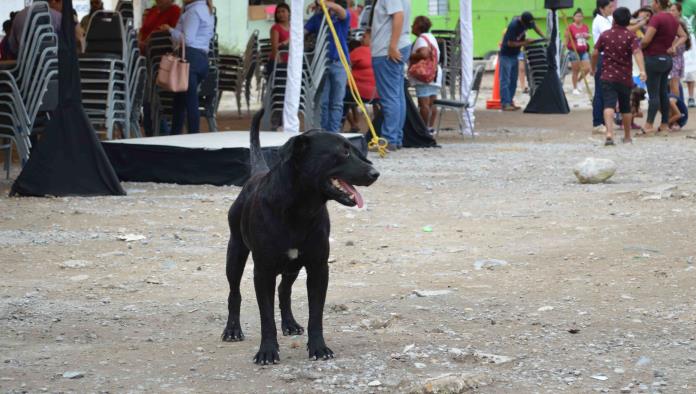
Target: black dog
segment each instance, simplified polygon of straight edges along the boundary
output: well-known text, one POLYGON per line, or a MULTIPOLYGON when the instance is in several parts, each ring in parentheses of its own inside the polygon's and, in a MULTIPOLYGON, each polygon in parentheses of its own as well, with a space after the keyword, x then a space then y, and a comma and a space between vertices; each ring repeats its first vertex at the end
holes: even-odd
POLYGON ((330 222, 326 204, 330 199, 347 206, 363 206, 362 197, 352 185, 369 186, 377 180, 379 173, 364 156, 345 138, 339 134, 317 131, 310 131, 291 138, 280 150, 280 162, 269 171, 262 155, 259 140, 259 125, 263 110, 254 115, 250 136, 251 177, 230 209, 228 217, 231 234, 228 246, 226 272, 230 287, 228 302, 229 316, 222 337, 222 341, 240 341, 244 339, 240 324, 240 282, 250 250, 254 261, 254 284, 261 317, 261 346, 253 361, 258 365, 279 362, 279 348, 274 317, 274 299, 276 276, 282 275, 278 293, 282 321, 281 326, 284 335, 302 334, 305 329, 296 322, 291 309, 291 288, 302 266, 306 269, 309 304, 308 342, 309 358, 326 359, 333 357, 333 352, 326 346, 323 335, 322 319, 329 277, 328 263, 330 222))

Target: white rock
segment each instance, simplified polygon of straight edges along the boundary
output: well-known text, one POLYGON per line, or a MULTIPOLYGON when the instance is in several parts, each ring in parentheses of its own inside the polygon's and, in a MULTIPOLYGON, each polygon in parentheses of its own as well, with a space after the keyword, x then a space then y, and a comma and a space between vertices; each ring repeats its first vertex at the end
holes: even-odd
POLYGON ((72 379, 79 379, 85 376, 83 372, 75 371, 66 371, 62 376, 63 378, 72 379))
POLYGON ((144 235, 140 234, 125 234, 117 236, 119 237, 117 238, 122 241, 128 242, 132 242, 141 240, 145 240, 146 238, 144 235))
POLYGON ((89 277, 89 275, 83 274, 79 275, 78 275, 70 277, 70 280, 76 282, 87 280, 89 277))
POLYGON ((551 311, 555 308, 552 306, 543 306, 537 309, 538 312, 544 312, 551 311))
POLYGON ((414 290, 413 293, 414 294, 419 297, 428 297, 444 295, 451 293, 451 290, 414 290))
POLYGON ((419 369, 421 369, 426 368, 426 364, 420 363, 416 362, 418 363, 414 363, 414 366, 419 369))
POLYGON ((503 260, 495 259, 486 259, 482 260, 478 260, 474 263, 474 267, 476 270, 480 270, 484 268, 492 270, 496 267, 500 267, 508 265, 508 262, 503 260))
POLYGON ((378 380, 374 380, 368 383, 369 388, 370 387, 374 387, 381 386, 382 383, 378 380))
POLYGON ((608 380, 608 377, 603 375, 594 375, 590 378, 597 380, 604 381, 608 380))
POLYGON ((614 161, 607 159, 587 158, 581 162, 576 164, 573 170, 580 183, 601 183, 606 181, 613 176, 616 171, 617 167, 614 161))
POLYGON ((60 264, 61 269, 62 268, 68 268, 72 269, 77 268, 83 268, 87 267, 91 265, 91 262, 83 260, 67 260, 60 264))

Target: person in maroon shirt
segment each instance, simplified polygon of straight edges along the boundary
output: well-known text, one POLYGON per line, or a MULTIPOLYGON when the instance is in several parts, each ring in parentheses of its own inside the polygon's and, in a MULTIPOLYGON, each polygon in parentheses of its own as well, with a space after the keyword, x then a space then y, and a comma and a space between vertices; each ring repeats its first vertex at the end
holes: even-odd
POLYGON ((639 68, 641 80, 646 81, 644 61, 643 56, 638 39, 635 34, 627 29, 631 18, 631 14, 627 7, 620 7, 613 12, 613 27, 601 34, 599 39, 595 46, 592 57, 592 68, 593 74, 596 69, 600 52, 603 57, 601 80, 604 109, 603 113, 605 124, 607 128, 605 145, 614 145, 613 122, 617 100, 622 117, 624 130, 624 144, 632 141, 631 136, 632 114, 630 102, 630 96, 633 85, 632 74, 632 56, 634 57, 639 68))
POLYGON ((644 50, 647 75, 647 85, 649 98, 646 122, 642 130, 642 134, 651 134, 655 132, 654 121, 659 108, 661 114, 661 123, 658 132, 669 132, 669 83, 668 78, 673 65, 672 58, 678 47, 686 42, 687 35, 677 19, 669 12, 670 0, 653 0, 652 7, 655 13, 648 24, 641 46, 644 50))

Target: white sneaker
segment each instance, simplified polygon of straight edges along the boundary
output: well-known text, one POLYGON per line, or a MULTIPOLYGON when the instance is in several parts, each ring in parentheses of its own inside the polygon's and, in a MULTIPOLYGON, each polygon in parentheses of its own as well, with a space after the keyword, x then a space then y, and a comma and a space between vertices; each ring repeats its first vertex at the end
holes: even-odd
POLYGON ((572 94, 575 95, 581 95, 581 91, 578 89, 573 89, 572 94))
POLYGON ((605 134, 607 130, 605 126, 603 125, 598 125, 600 126, 593 127, 592 132, 594 134, 605 134))

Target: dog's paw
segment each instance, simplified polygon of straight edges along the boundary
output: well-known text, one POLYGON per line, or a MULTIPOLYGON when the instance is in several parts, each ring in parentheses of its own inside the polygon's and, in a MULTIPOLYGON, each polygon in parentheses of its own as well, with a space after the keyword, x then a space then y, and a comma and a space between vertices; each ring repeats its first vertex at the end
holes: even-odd
POLYGON ((221 337, 222 341, 229 342, 234 342, 243 341, 245 338, 240 326, 236 326, 234 327, 226 327, 223 332, 221 337))
POLYGON ((307 347, 310 359, 318 360, 320 359, 327 360, 334 357, 334 353, 331 349, 327 347, 323 339, 317 340, 309 340, 307 347))
POLYGON ((304 328, 300 325, 294 320, 289 320, 291 321, 282 321, 281 325, 282 331, 284 336, 298 335, 302 335, 304 332, 304 328))
POLYGON ((255 364, 264 365, 271 364, 275 364, 280 361, 279 352, 279 348, 278 344, 266 343, 262 343, 259 350, 255 356, 253 360, 255 364))

